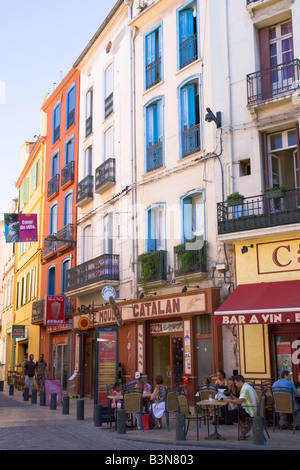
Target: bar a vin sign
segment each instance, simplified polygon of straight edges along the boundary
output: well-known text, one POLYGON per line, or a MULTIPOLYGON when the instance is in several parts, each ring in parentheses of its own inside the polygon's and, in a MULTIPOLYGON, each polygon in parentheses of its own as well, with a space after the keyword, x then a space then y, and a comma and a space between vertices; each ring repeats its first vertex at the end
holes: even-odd
POLYGON ((300 323, 300 312, 285 312, 283 313, 259 313, 251 314, 253 313, 241 314, 220 314, 216 315, 216 323, 219 325, 232 325, 243 324, 247 325, 256 324, 281 324, 296 323, 300 323))

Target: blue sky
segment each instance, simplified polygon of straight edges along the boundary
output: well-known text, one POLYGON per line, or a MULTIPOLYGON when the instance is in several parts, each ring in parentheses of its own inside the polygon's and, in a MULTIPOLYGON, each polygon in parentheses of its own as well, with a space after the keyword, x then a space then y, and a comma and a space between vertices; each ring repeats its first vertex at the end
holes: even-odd
POLYGON ((17 196, 15 185, 20 173, 21 147, 25 141, 33 140, 34 135, 40 133, 40 109, 47 92, 52 92, 54 81, 58 84, 71 68, 73 64, 117 1, 114 0, 0 0, 0 220, 3 219, 3 214, 8 211, 8 205, 11 199, 17 196))

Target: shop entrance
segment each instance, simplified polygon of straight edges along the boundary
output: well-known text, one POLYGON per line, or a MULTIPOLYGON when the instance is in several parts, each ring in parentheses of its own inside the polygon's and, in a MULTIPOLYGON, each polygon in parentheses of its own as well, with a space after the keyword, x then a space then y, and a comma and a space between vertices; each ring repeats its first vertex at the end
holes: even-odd
POLYGON ((68 371, 69 363, 69 349, 68 344, 53 344, 53 364, 52 373, 53 379, 59 379, 61 384, 61 390, 67 390, 68 371))
POLYGON ((84 372, 83 370, 84 378, 84 396, 91 397, 94 395, 94 339, 85 336, 84 351, 84 372))
POLYGON ((298 375, 300 371, 299 363, 300 361, 300 328, 295 325, 283 325, 280 327, 273 327, 271 330, 271 335, 272 367, 272 375, 275 380, 279 379, 282 371, 287 370, 292 374, 292 381, 298 381, 298 375), (290 329, 293 328, 293 331, 290 329))
POLYGON ((160 374, 163 378, 163 381, 166 386, 170 387, 182 382, 183 368, 183 338, 175 335, 161 335, 152 337, 152 360, 153 368, 152 366, 153 388, 155 385, 155 377, 160 374))

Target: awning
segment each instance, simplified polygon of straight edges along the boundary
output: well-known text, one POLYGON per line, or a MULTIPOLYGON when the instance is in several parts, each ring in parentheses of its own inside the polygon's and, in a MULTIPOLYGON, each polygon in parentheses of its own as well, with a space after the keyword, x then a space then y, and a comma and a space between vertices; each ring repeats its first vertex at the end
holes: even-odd
POLYGON ((215 312, 216 318, 216 323, 220 325, 249 324, 261 324, 300 323, 300 280, 295 280, 291 281, 282 281, 266 283, 259 283, 240 285, 234 291, 215 312))

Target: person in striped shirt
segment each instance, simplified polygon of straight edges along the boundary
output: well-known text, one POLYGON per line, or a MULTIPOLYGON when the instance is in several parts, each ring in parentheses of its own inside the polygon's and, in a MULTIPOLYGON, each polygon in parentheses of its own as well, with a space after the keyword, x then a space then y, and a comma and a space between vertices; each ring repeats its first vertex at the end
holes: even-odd
POLYGON ((223 401, 237 405, 241 406, 229 411, 230 416, 231 420, 234 424, 239 424, 242 439, 249 437, 248 434, 251 429, 252 425, 252 419, 248 419, 256 416, 258 412, 259 406, 259 401, 257 395, 255 391, 251 385, 247 383, 242 375, 236 375, 234 378, 234 384, 237 388, 239 392, 239 398, 223 398, 223 401))

